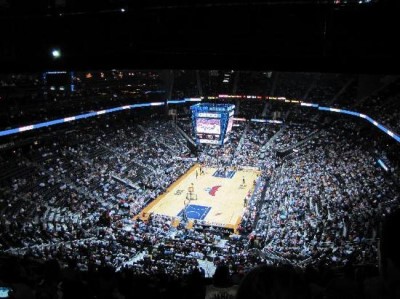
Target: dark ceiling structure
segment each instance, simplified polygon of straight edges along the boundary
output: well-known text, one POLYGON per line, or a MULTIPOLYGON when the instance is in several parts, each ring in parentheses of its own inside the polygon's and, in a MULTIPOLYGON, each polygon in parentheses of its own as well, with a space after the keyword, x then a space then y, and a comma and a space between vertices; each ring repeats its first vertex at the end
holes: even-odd
POLYGON ((400 23, 397 16, 399 11, 395 1, 364 0, 360 1, 343 0, 321 1, 191 1, 189 5, 176 1, 78 0, 43 0, 39 1, 23 0, 0 0, 0 72, 35 71, 54 69, 78 70, 115 68, 122 69, 226 69, 374 73, 398 73, 400 48, 398 42, 400 23), (53 48, 60 48, 62 55, 58 60, 50 55, 53 48))

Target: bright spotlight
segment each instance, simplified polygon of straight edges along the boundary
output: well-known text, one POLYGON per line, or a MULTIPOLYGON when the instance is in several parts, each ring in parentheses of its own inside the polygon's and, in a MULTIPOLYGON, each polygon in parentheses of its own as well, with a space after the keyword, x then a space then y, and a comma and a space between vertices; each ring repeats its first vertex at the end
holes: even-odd
POLYGON ((61 51, 58 49, 54 49, 53 48, 52 53, 53 58, 60 58, 61 56, 61 51))
POLYGON ((122 12, 125 12, 125 9, 123 8, 122 7, 120 11, 122 12))

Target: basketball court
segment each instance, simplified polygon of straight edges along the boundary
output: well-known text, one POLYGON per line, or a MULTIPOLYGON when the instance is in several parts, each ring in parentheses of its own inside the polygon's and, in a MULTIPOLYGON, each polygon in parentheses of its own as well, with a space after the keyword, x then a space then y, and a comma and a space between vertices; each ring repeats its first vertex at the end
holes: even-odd
POLYGON ((219 226, 234 229, 239 225, 244 210, 245 198, 251 196, 254 189, 254 181, 258 178, 259 172, 252 169, 235 171, 230 169, 226 171, 215 168, 202 168, 204 174, 200 174, 200 165, 197 164, 168 188, 165 193, 161 195, 142 210, 138 217, 146 220, 150 213, 165 215, 170 216, 175 218, 175 224, 186 218, 190 221, 196 220, 205 224, 219 226))

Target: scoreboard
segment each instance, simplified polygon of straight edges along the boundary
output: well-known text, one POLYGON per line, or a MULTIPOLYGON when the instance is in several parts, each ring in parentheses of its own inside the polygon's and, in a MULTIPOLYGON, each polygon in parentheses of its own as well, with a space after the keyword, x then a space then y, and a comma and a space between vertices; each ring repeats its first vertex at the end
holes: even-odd
POLYGON ((202 103, 191 106, 192 116, 192 121, 197 143, 221 145, 228 140, 229 134, 232 128, 234 111, 235 106, 230 104, 218 104, 202 103))

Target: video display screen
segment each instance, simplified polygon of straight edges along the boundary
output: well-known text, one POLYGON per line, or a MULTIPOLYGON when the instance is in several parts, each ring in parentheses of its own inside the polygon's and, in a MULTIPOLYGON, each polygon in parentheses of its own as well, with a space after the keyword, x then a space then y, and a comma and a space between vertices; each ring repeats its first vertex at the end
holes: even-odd
POLYGON ((197 118, 196 121, 196 125, 197 133, 212 134, 220 135, 221 134, 221 130, 220 119, 216 118, 197 118))

